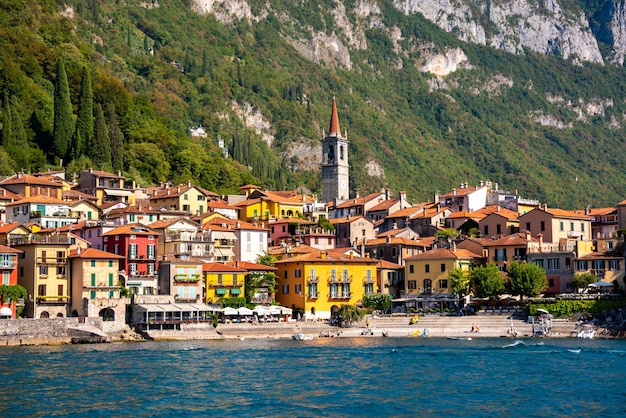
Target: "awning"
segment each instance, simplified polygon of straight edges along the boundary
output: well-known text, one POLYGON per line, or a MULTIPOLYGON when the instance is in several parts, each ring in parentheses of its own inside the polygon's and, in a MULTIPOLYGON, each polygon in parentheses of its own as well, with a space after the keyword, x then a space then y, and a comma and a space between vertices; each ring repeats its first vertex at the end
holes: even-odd
POLYGON ((203 312, 214 312, 215 308, 207 305, 196 303, 189 304, 181 303, 177 303, 175 304, 139 304, 135 305, 138 312, 181 312, 179 311, 188 312, 198 311, 203 312))
POLYGON ((230 293, 234 295, 237 295, 241 293, 241 290, 237 288, 234 288, 230 290, 230 293))
POLYGON ((218 239, 235 240, 237 239, 235 234, 231 232, 223 231, 213 231, 212 233, 214 239, 218 239))
POLYGON ((227 293, 227 289, 223 288, 220 288, 216 289, 215 293, 218 295, 225 295, 227 293))
POLYGON ((104 189, 104 193, 107 195, 118 196, 130 196, 133 194, 132 191, 126 190, 108 189, 104 189))
POLYGON ((235 255, 232 249, 230 248, 221 248, 215 247, 214 250, 215 254, 219 256, 226 257, 234 257, 235 255))

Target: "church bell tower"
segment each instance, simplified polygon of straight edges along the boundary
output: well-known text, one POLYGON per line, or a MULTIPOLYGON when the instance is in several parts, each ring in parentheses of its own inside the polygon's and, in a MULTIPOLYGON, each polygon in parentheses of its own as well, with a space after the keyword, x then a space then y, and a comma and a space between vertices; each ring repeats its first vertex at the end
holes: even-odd
POLYGON ((329 132, 322 140, 322 201, 327 202, 335 200, 342 201, 349 199, 349 174, 348 151, 348 139, 341 135, 335 97, 333 100, 329 132))

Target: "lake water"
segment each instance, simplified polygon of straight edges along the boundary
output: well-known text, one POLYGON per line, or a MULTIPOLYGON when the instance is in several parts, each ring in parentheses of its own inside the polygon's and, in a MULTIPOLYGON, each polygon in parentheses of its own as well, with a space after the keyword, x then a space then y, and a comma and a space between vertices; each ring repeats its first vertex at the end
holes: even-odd
POLYGON ((621 417, 626 416, 626 340, 534 339, 480 339, 461 341, 433 338, 339 338, 308 341, 276 340, 235 340, 133 343, 48 347, 20 347, 0 349, 0 416, 233 416, 358 416, 362 417, 417 416, 621 417))

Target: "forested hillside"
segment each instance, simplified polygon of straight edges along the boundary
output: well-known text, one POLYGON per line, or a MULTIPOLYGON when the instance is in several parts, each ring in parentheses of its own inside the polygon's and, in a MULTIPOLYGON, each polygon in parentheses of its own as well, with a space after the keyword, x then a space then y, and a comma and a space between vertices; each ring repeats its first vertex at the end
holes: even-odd
POLYGON ((0 88, 2 92, 2 146, 0 150, 0 174, 9 175, 16 170, 35 171, 62 164, 70 174, 86 167, 120 170, 143 185, 166 181, 181 183, 190 179, 204 188, 231 194, 242 184, 253 183, 272 189, 303 187, 320 192, 319 141, 327 128, 333 95, 337 97, 340 121, 350 140, 352 188, 364 193, 386 187, 407 192, 412 201, 426 200, 461 183, 490 180, 529 198, 536 198, 562 208, 613 205, 625 198, 626 172, 622 167, 626 154, 624 140, 626 76, 623 66, 597 64, 529 51, 516 55, 482 45, 465 43, 418 14, 403 14, 389 1, 371 1, 365 14, 362 2, 323 0, 270 2, 248 1, 250 17, 217 20, 213 13, 198 14, 197 2, 177 0, 154 2, 91 0, 5 0, 0 3, 0 88), (190 136, 190 126, 205 128, 206 138, 190 136), (227 160, 218 145, 219 135, 230 151, 227 160), (321 39, 336 52, 311 47, 321 39))

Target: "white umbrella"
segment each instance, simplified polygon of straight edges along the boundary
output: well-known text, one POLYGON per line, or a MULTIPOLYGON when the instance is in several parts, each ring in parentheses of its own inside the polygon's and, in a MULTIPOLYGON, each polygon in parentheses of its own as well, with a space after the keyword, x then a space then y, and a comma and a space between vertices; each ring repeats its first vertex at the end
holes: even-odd
POLYGON ((237 315, 239 314, 238 310, 230 307, 227 307, 223 309, 223 314, 226 315, 237 315))
POLYGON ((539 308, 541 309, 537 309, 537 312, 545 314, 549 314, 549 312, 547 310, 543 309, 539 308))
POLYGON ((287 307, 281 307, 281 313, 284 315, 292 315, 292 309, 287 307))
POLYGON ((253 315, 253 311, 245 307, 241 307, 237 309, 239 315, 244 315, 246 316, 253 315))
POLYGON ((271 306, 270 309, 270 314, 273 315, 280 315, 281 313, 281 308, 277 306, 271 306))
POLYGON ((597 282, 596 282, 589 284, 590 287, 594 287, 598 288, 605 287, 613 287, 613 284, 607 282, 599 281, 597 282))
POLYGON ((253 310, 254 314, 255 313, 259 316, 266 315, 271 315, 269 307, 266 307, 261 305, 257 305, 253 310))

